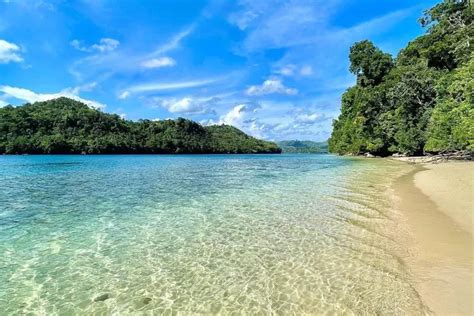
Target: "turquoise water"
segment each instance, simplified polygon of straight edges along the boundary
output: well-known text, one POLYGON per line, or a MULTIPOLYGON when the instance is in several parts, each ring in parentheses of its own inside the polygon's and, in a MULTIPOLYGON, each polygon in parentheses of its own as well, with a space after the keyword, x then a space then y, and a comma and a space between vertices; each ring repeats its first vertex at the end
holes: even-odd
POLYGON ((149 311, 158 314, 253 314, 396 313, 423 311, 423 307, 409 279, 396 243, 385 231, 395 224, 386 196, 390 175, 397 172, 397 166, 388 163, 323 155, 203 155, 199 156, 0 156, 0 308, 2 315, 28 313, 37 314, 130 314, 149 311))

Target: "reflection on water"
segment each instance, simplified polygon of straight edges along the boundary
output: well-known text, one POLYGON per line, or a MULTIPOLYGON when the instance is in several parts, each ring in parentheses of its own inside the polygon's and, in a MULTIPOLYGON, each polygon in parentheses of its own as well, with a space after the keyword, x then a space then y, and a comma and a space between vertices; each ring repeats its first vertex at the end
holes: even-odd
POLYGON ((204 156, 34 156, 0 157, 0 308, 5 314, 28 313, 128 313, 136 311, 199 313, 295 314, 328 312, 337 313, 387 313, 422 312, 424 307, 410 283, 396 244, 385 232, 394 224, 385 192, 391 174, 398 172, 399 167, 389 162, 342 158, 326 155, 204 156), (56 167, 66 164, 67 168, 56 167))

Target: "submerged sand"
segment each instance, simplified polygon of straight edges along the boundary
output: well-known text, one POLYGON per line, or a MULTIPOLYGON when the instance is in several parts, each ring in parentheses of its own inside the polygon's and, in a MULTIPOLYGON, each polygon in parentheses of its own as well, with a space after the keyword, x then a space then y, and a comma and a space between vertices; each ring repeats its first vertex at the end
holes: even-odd
POLYGON ((444 315, 470 315, 474 314, 473 305, 474 294, 473 289, 473 216, 474 210, 474 162, 450 163, 415 165, 412 171, 399 178, 394 184, 395 199, 396 207, 400 213, 402 225, 397 233, 408 252, 403 256, 414 279, 415 287, 423 301, 435 314, 444 315))

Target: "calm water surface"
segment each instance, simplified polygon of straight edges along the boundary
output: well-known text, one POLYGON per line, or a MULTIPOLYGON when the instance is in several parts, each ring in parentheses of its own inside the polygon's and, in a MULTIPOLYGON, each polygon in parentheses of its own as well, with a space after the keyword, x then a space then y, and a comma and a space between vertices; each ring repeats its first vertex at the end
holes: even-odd
POLYGON ((155 313, 254 314, 385 313, 423 312, 423 306, 410 281, 396 243, 385 233, 394 223, 386 193, 390 177, 397 172, 398 165, 383 161, 342 158, 329 155, 204 155, 200 156, 0 156, 0 308, 2 315, 27 313, 50 314, 130 313, 151 311, 155 313))

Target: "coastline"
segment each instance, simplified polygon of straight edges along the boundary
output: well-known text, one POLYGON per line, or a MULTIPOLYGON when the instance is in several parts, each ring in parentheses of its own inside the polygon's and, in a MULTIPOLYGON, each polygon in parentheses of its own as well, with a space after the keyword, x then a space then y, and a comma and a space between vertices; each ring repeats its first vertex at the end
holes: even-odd
POLYGON ((436 314, 472 315, 473 309, 472 301, 473 297, 473 228, 472 215, 474 211, 473 193, 474 187, 474 162, 454 162, 450 161, 442 164, 414 164, 412 170, 395 180, 393 184, 393 197, 394 207, 400 217, 400 226, 395 233, 397 238, 407 252, 404 256, 415 287, 424 303, 436 314))

